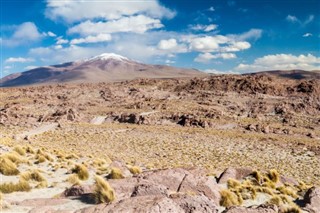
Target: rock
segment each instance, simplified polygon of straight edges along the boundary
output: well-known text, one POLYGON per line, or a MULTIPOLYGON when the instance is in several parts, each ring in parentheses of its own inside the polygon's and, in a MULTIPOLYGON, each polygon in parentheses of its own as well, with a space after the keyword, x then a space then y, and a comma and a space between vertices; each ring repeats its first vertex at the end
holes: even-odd
POLYGON ((225 213, 278 213, 279 211, 278 207, 275 205, 261 205, 257 207, 248 207, 250 208, 245 207, 241 207, 237 206, 231 207, 222 212, 225 213))
POLYGON ((185 211, 176 203, 173 200, 163 196, 138 196, 134 197, 120 201, 121 202, 113 203, 108 205, 104 204, 97 205, 92 207, 88 207, 77 211, 74 213, 97 213, 106 212, 113 213, 120 212, 133 213, 137 212, 146 213, 184 213, 185 211))
POLYGON ((82 196, 80 195, 86 194, 93 193, 94 189, 94 187, 93 186, 85 185, 75 185, 73 186, 69 188, 68 188, 63 192, 62 197, 77 196, 82 196))
POLYGON ((68 210, 70 211, 66 210, 54 210, 54 209, 50 207, 45 206, 43 207, 37 207, 32 209, 27 213, 72 213, 75 211, 68 210))
POLYGON ((143 175, 143 179, 148 180, 148 181, 166 186, 169 190, 178 192, 177 191, 179 190, 179 186, 180 186, 183 180, 189 172, 183 169, 179 168, 177 168, 173 169, 159 170, 154 172, 148 173, 144 176, 143 175))
POLYGON ((150 196, 159 195, 168 196, 168 192, 166 187, 162 185, 160 185, 153 183, 144 183, 136 186, 131 196, 131 197, 142 196, 150 196))
POLYGON ((218 212, 217 208, 215 203, 205 196, 203 195, 192 196, 185 194, 177 194, 179 195, 173 197, 173 201, 179 205, 185 212, 191 212, 214 213, 218 212))
POLYGON ((128 177, 132 177, 132 175, 128 168, 123 163, 119 161, 114 161, 108 166, 111 168, 115 167, 116 168, 120 169, 122 174, 125 178, 128 177))
POLYGON ((129 198, 133 193, 138 183, 138 180, 135 178, 127 178, 125 179, 111 179, 107 181, 114 190, 118 201, 119 200, 129 198))
POLYGON ((313 212, 316 213, 320 212, 320 188, 318 187, 311 187, 306 193, 304 197, 305 209, 309 211, 309 212, 313 212))
POLYGON ((254 171, 252 169, 244 168, 227 168, 220 176, 218 182, 220 184, 227 183, 228 179, 232 178, 235 179, 240 180, 249 175, 254 171))
POLYGON ((62 199, 44 198, 38 198, 34 199, 27 199, 17 203, 17 205, 22 206, 37 206, 37 207, 52 206, 61 205, 66 203, 70 200, 66 199, 62 199))
POLYGON ((263 126, 262 128, 262 132, 266 134, 269 134, 270 132, 270 127, 268 126, 263 126))

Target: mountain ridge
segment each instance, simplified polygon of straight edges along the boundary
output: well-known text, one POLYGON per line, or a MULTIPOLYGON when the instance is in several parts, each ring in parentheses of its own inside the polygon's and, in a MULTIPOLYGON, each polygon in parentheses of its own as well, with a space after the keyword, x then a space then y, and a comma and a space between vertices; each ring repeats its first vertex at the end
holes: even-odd
POLYGON ((0 80, 0 86, 5 87, 18 86, 22 86, 38 84, 63 83, 110 82, 114 82, 128 80, 132 80, 138 78, 173 78, 186 77, 203 76, 205 74, 198 70, 181 68, 163 65, 151 65, 132 60, 123 56, 112 53, 103 53, 103 54, 86 59, 69 62, 56 65, 46 66, 36 68, 26 71, 9 75, 1 79, 0 80))

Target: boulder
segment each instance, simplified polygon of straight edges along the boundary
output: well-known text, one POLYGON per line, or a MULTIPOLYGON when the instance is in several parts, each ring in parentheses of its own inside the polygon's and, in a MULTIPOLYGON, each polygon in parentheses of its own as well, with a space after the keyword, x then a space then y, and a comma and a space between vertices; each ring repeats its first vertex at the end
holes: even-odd
POLYGON ((192 195, 182 194, 177 194, 179 195, 175 196, 172 198, 174 202, 178 204, 184 211, 185 212, 195 212, 210 213, 214 213, 218 212, 216 204, 211 200, 205 196, 204 195, 190 196, 192 195))
POLYGON ((227 183, 228 179, 232 178, 235 179, 240 180, 249 175, 254 171, 252 169, 244 168, 227 168, 220 176, 218 180, 219 185, 220 184, 227 183))
POLYGON ((120 212, 133 213, 137 212, 144 213, 184 213, 185 211, 176 203, 171 199, 164 196, 139 196, 126 199, 119 202, 107 205, 108 204, 102 204, 91 207, 88 207, 77 211, 74 213, 97 213, 106 212, 113 213, 120 212))
POLYGON ((234 206, 229 208, 222 212, 225 213, 278 213, 279 211, 278 207, 275 205, 261 205, 257 207, 248 207, 250 208, 244 207, 234 206))
POLYGON ((84 185, 73 185, 72 187, 68 188, 63 192, 62 197, 79 196, 80 196, 84 194, 88 194, 93 193, 94 189, 94 186, 84 185))
POLYGON ((307 211, 316 213, 320 212, 320 188, 318 187, 311 187, 306 193, 304 197, 305 208, 307 211))

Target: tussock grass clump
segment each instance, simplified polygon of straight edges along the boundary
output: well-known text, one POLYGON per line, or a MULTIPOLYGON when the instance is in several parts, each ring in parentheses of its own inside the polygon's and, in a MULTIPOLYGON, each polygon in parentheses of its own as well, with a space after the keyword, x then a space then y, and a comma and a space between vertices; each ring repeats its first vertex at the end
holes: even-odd
POLYGON ((300 208, 296 206, 292 207, 289 207, 284 210, 283 213, 301 213, 302 212, 300 208))
POLYGON ((35 154, 35 151, 31 146, 27 145, 25 149, 26 153, 35 154))
POLYGON ((273 169, 271 169, 267 174, 268 179, 270 180, 274 183, 276 183, 280 181, 280 175, 277 170, 273 169))
POLYGON ((66 156, 65 155, 65 159, 69 159, 67 160, 72 159, 79 159, 79 155, 78 157, 77 155, 73 153, 71 154, 70 154, 66 156))
POLYGON ((239 200, 237 195, 229 190, 223 190, 221 191, 220 192, 221 196, 220 205, 226 207, 234 206, 236 205, 240 205, 239 200))
POLYGON ((46 178, 37 170, 33 170, 35 171, 29 171, 25 172, 20 175, 20 179, 26 181, 33 180, 39 182, 41 182, 45 181, 46 183, 46 178))
POLYGON ((136 175, 137 174, 141 174, 142 173, 142 169, 138 166, 132 166, 128 168, 130 169, 129 170, 132 174, 136 175))
POLYGON ((271 204, 279 206, 281 203, 282 205, 282 199, 279 197, 281 196, 275 195, 274 194, 268 202, 268 204, 271 204))
POLYGON ((16 152, 15 151, 13 152, 7 153, 1 156, 8 159, 14 163, 18 164, 21 163, 25 163, 28 161, 16 152))
POLYGON ((110 169, 112 170, 111 171, 109 175, 108 174, 108 178, 113 179, 123 179, 124 177, 124 175, 123 175, 121 170, 118 168, 114 167, 110 169))
POLYGON ((256 180, 259 185, 260 183, 263 179, 263 174, 262 176, 261 172, 257 171, 253 171, 251 174, 252 177, 256 180))
POLYGON ((89 178, 89 174, 88 170, 86 166, 82 164, 78 164, 72 169, 72 173, 76 173, 78 176, 80 180, 87 180, 89 178))
POLYGON ((26 192, 31 190, 31 187, 27 181, 20 180, 19 182, 15 184, 11 182, 10 183, 6 183, 0 184, 0 192, 5 193, 10 193, 20 191, 26 191, 26 192))
POLYGON ((298 196, 296 192, 291 188, 289 187, 281 186, 276 189, 283 194, 288 195, 294 198, 298 198, 298 196))
POLYGON ((9 159, 5 157, 1 157, 0 160, 0 173, 2 173, 4 175, 12 176, 17 175, 19 174, 19 170, 17 168, 16 164, 14 163, 9 159))
POLYGON ((256 187, 256 191, 259 192, 265 193, 271 195, 273 195, 274 194, 272 190, 270 188, 266 187, 256 187))
POLYGON ((76 174, 70 174, 72 175, 68 176, 67 181, 73 185, 80 185, 81 184, 81 180, 80 180, 78 175, 76 174))
POLYGON ((24 156, 26 153, 26 151, 22 146, 18 145, 14 147, 13 150, 19 154, 19 155, 24 156))
POLYGON ((36 186, 36 188, 44 188, 48 187, 48 183, 46 180, 44 181, 39 182, 36 186))
POLYGON ((241 185, 241 184, 238 180, 231 178, 229 179, 228 179, 227 183, 227 187, 230 189, 234 189, 242 186, 241 185))
POLYGON ((105 180, 100 176, 95 176, 95 189, 94 196, 96 203, 110 203, 115 200, 115 193, 114 191, 106 180, 105 180))
POLYGON ((36 160, 35 164, 38 164, 46 162, 47 159, 42 155, 38 154, 36 156, 36 160))

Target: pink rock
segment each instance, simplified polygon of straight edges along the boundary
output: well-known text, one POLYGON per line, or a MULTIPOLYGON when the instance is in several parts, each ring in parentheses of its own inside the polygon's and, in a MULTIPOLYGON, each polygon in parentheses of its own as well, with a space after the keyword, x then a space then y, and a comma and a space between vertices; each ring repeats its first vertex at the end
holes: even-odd
POLYGON ((254 171, 252 169, 244 168, 228 168, 220 175, 218 183, 220 184, 227 183, 228 179, 232 178, 235 179, 240 180, 249 175, 254 171))
POLYGON ((304 197, 304 201, 306 205, 306 210, 310 212, 319 213, 320 211, 320 188, 318 187, 311 187, 306 193, 304 197))
POLYGON ((225 213, 278 213, 279 211, 278 207, 275 205, 261 205, 257 207, 248 207, 250 208, 245 207, 241 207, 237 206, 231 207, 222 212, 225 213))

